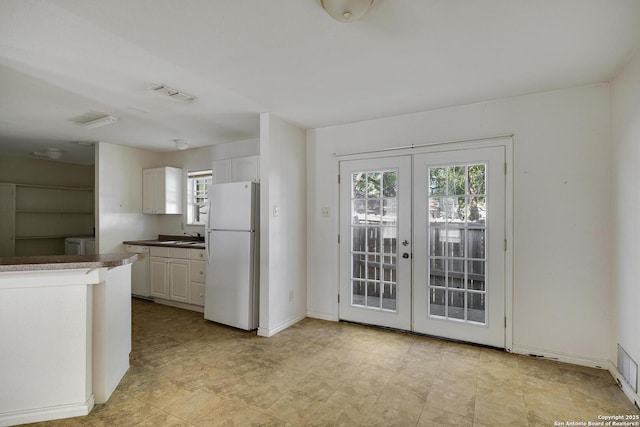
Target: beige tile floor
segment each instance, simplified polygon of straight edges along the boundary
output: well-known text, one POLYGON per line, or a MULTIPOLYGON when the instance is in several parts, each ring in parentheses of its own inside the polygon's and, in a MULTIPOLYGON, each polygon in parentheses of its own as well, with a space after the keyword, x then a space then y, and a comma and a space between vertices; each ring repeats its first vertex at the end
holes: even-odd
POLYGON ((348 324, 307 319, 269 339, 205 321, 201 314, 134 299, 133 304, 133 346, 131 368, 107 404, 96 406, 89 416, 38 424, 45 426, 432 426, 553 426, 555 421, 597 421, 598 415, 631 414, 639 413, 625 397, 607 372, 413 335, 348 324))

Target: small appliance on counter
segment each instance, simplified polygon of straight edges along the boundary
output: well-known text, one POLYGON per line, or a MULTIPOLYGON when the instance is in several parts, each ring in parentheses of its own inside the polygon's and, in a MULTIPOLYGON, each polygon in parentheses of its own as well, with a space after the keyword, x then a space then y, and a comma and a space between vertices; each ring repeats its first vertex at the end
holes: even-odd
POLYGON ((205 248, 207 252, 207 262, 204 315, 205 319, 245 330, 253 330, 258 327, 259 277, 259 216, 258 209, 259 185, 254 182, 233 182, 235 183, 214 184, 209 187, 208 196, 209 207, 205 232, 205 248))
POLYGON ((65 255, 76 255, 95 254, 95 237, 66 237, 65 240, 65 255))

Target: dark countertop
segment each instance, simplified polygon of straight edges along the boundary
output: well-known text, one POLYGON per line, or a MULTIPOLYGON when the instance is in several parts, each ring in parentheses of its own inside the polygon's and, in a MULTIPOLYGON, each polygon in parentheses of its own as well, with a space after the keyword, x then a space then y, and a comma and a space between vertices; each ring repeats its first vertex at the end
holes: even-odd
POLYGON ((194 249, 205 249, 205 244, 203 240, 195 237, 183 236, 179 236, 159 235, 157 239, 133 241, 124 241, 123 244, 130 245, 147 246, 170 247, 194 249))
POLYGON ((10 257, 0 257, 0 272, 34 271, 51 270, 104 268, 103 267, 111 268, 133 263, 137 258, 137 254, 125 253, 119 253, 117 254, 68 255, 32 256, 10 257))

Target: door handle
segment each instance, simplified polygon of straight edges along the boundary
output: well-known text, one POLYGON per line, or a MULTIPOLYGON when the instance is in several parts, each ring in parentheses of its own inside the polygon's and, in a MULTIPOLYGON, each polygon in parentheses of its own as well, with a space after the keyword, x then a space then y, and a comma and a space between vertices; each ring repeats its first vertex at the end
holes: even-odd
POLYGON ((411 256, 409 254, 405 252, 405 253, 402 254, 402 258, 407 259, 411 256))

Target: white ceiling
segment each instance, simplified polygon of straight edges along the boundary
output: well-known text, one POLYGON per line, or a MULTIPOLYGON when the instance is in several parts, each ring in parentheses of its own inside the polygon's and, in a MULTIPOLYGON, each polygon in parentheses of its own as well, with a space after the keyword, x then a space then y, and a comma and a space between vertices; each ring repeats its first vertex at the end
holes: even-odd
POLYGON ((192 147, 258 138, 260 112, 268 111, 307 129, 610 80, 640 41, 640 0, 377 0, 370 12, 360 20, 346 24, 333 20, 312 0, 0 0, 0 153, 21 155, 55 146, 66 151, 63 162, 92 163, 92 150, 69 141, 102 141, 160 151, 175 150, 173 139, 186 139, 192 147), (90 131, 72 123, 72 119, 102 113, 118 116, 120 122, 90 131), (148 87, 160 82, 197 97, 193 103, 185 103, 153 93, 148 87))

